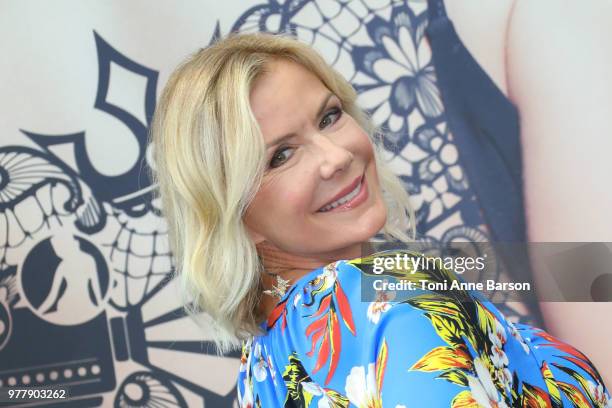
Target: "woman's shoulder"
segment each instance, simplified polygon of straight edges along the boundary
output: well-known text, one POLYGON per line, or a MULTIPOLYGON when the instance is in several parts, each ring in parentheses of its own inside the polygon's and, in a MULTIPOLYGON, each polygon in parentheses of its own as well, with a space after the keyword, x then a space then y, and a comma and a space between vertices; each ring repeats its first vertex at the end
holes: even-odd
POLYGON ((377 302, 391 305, 384 296, 387 291, 376 291, 372 294, 372 279, 379 278, 379 273, 374 270, 378 260, 388 259, 397 255, 398 251, 381 251, 371 256, 339 260, 311 271, 295 282, 274 308, 263 325, 268 331, 276 327, 283 331, 288 327, 288 319, 293 319, 296 323, 309 325, 328 317, 333 321, 340 318, 344 326, 351 334, 356 332, 356 319, 366 318, 375 323, 378 319, 382 310, 387 310, 388 306, 379 311, 372 310, 371 303, 377 302), (361 311, 366 311, 365 315, 360 314, 361 311))
POLYGON ((382 346, 394 343, 394 347, 400 345, 410 352, 404 356, 418 360, 418 352, 429 346, 442 346, 443 338, 436 332, 435 325, 449 316, 463 319, 462 327, 472 327, 478 319, 466 313, 459 300, 437 295, 427 295, 417 291, 403 292, 404 297, 400 299, 396 291, 382 289, 376 286, 384 281, 403 279, 415 282, 420 280, 439 281, 452 278, 454 274, 449 270, 421 268, 417 271, 399 266, 395 263, 400 255, 423 257, 420 253, 408 251, 382 251, 373 255, 349 260, 339 260, 313 271, 295 283, 273 310, 265 324, 269 340, 278 345, 284 344, 284 354, 294 353, 302 358, 302 363, 307 372, 323 384, 328 386, 338 374, 340 378, 345 378, 353 367, 352 363, 361 361, 366 365, 374 362, 382 346), (390 268, 384 268, 385 260, 389 261, 386 266, 396 265, 390 268), (381 269, 386 269, 385 274, 381 274, 381 269), (431 316, 433 320, 429 320, 424 316, 431 316))
MULTIPOLYGON (((434 263, 425 261, 429 256, 417 251, 403 250, 383 250, 371 255, 352 259, 339 260, 311 271, 296 282, 280 300, 262 325, 267 331, 278 329, 283 333, 289 326, 289 322, 295 323, 289 328, 295 329, 305 325, 307 329, 328 319, 331 324, 341 323, 341 327, 353 334, 357 333, 357 327, 367 321, 371 324, 377 324, 384 313, 396 308, 404 311, 422 310, 416 305, 423 307, 435 304, 452 308, 451 304, 475 299, 476 293, 464 291, 454 299, 441 293, 433 294, 427 291, 421 290, 421 282, 440 282, 457 280, 455 273, 451 270, 436 267, 434 263)), ((309 330, 316 330, 317 326, 309 330)))

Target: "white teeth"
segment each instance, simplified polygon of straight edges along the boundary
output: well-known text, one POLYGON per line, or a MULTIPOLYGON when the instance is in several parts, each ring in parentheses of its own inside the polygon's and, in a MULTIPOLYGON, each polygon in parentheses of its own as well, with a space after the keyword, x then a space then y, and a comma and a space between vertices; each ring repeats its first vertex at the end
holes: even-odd
POLYGON ((343 197, 323 207, 318 211, 320 212, 325 212, 330 210, 351 200, 358 194, 361 187, 361 181, 356 188, 354 190, 343 197))

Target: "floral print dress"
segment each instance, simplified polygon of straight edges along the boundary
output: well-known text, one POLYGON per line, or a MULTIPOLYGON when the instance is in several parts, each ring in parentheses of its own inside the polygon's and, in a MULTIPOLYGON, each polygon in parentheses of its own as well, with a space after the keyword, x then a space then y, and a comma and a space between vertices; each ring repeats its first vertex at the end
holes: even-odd
MULTIPOLYGON (((237 384, 240 407, 390 407, 399 408, 422 407, 612 407, 612 401, 600 375, 585 355, 538 328, 510 322, 477 291, 426 292, 395 303, 382 296, 371 302, 362 301, 361 274, 371 274, 373 256, 393 256, 397 251, 384 251, 368 257, 338 261, 312 271, 297 281, 285 294, 261 326, 267 334, 253 337, 243 343, 240 369, 237 384)), ((430 269, 402 273, 404 279, 417 281, 423 279, 435 282, 458 280, 449 269, 430 269)), ((404 250, 414 256, 426 255, 404 250)))

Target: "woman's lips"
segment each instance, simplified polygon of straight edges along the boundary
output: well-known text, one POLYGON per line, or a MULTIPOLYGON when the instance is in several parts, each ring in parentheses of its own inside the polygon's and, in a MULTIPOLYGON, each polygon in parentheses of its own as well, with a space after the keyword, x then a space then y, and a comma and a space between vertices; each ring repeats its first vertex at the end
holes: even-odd
POLYGON ((340 205, 332 209, 327 211, 323 211, 319 210, 316 212, 323 213, 328 213, 342 211, 347 211, 352 209, 358 206, 366 200, 369 196, 367 186, 367 180, 364 173, 361 178, 360 185, 360 189, 357 194, 357 195, 347 202, 340 205))

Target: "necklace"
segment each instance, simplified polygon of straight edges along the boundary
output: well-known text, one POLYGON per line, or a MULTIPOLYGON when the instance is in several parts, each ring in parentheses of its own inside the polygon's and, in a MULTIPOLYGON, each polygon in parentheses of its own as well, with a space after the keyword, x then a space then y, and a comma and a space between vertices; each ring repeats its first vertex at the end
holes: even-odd
POLYGON ((263 293, 274 297, 282 298, 285 294, 288 286, 290 285, 290 281, 283 279, 280 275, 276 274, 276 285, 273 286, 273 289, 264 290, 263 293))

